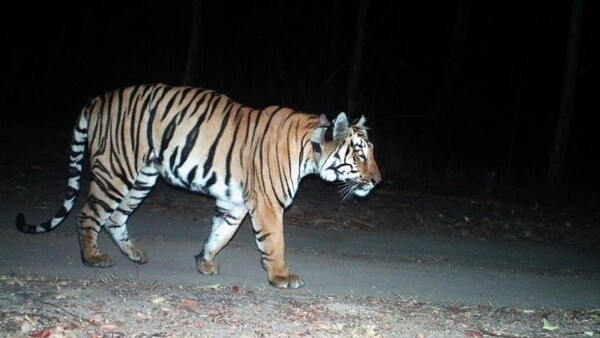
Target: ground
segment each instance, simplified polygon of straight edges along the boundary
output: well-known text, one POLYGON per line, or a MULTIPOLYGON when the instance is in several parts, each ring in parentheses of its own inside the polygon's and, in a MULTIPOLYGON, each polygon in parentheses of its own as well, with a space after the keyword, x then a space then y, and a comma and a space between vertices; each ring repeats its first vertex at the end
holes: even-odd
POLYGON ((187 287, 159 284, 139 284, 134 281, 116 280, 69 280, 35 277, 20 277, 7 275, 0 278, 0 301, 2 305, 0 312, 0 332, 9 337, 142 337, 283 337, 291 336, 340 337, 541 337, 598 335, 600 310, 524 310, 486 306, 439 306, 396 297, 338 297, 282 292, 271 289, 247 290, 240 285, 227 286, 187 287))
POLYGON ((247 223, 220 256, 223 270, 219 276, 201 276, 195 271, 193 259, 209 230, 213 204, 211 200, 160 184, 130 221, 131 234, 150 254, 150 263, 140 266, 128 262, 102 234, 101 249, 118 258, 114 269, 91 269, 80 263, 73 215, 53 233, 36 236, 23 235, 14 229, 14 217, 19 210, 25 212, 32 223, 46 220, 58 207, 66 186, 66 165, 61 151, 52 148, 16 150, 9 144, 1 153, 12 161, 1 165, 0 212, 0 337, 140 337, 305 336, 328 337, 552 337, 600 335, 599 211, 571 206, 551 206, 535 200, 521 200, 486 194, 476 189, 453 193, 406 185, 403 178, 390 177, 367 199, 341 202, 335 187, 310 178, 303 182, 295 203, 285 214, 287 258, 293 271, 303 275, 307 284, 300 290, 279 290, 267 285, 247 223))

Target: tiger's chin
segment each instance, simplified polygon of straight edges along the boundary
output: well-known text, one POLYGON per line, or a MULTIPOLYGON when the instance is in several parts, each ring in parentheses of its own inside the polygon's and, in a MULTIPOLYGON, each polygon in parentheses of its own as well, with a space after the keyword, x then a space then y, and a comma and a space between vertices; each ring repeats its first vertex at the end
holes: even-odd
POLYGON ((365 186, 367 187, 362 187, 357 189, 354 191, 354 195, 363 198, 367 196, 373 191, 375 186, 365 186))

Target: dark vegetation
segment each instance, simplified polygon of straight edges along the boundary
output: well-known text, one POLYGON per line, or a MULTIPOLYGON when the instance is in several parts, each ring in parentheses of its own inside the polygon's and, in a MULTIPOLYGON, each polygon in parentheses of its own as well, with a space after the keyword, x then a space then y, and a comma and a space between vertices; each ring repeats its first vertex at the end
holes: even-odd
POLYGON ((187 83, 220 91, 239 101, 257 107, 279 104, 332 117, 349 108, 352 116, 367 115, 384 177, 408 188, 437 193, 486 192, 495 197, 575 204, 588 209, 600 203, 597 146, 600 142, 592 117, 599 109, 596 96, 599 76, 600 48, 596 40, 598 3, 587 2, 580 18, 575 91, 563 165, 559 169, 559 182, 548 189, 549 158, 555 145, 555 131, 562 102, 572 1, 528 2, 482 2, 465 0, 431 3, 392 1, 304 1, 300 2, 166 1, 90 1, 69 5, 43 3, 4 10, 0 40, 0 103, 3 138, 16 147, 26 147, 30 144, 67 144, 73 119, 89 98, 106 90, 137 83, 162 82, 172 84, 187 83), (31 10, 45 14, 32 20, 31 10), (359 9, 366 10, 364 20, 360 21, 359 9))

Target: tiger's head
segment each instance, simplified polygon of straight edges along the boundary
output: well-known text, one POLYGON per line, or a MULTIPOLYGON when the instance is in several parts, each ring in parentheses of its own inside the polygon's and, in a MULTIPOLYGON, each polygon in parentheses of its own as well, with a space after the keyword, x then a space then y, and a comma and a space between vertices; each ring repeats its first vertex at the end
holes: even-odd
POLYGON ((319 157, 318 164, 319 175, 323 180, 331 182, 337 181, 342 183, 341 193, 345 200, 353 194, 362 197, 367 196, 381 180, 381 175, 374 157, 374 151, 372 143, 368 139, 365 116, 361 117, 355 124, 350 124, 346 115, 343 111, 330 124, 324 115, 320 116, 322 128, 318 128, 312 136, 313 147, 320 146, 322 152, 319 157))

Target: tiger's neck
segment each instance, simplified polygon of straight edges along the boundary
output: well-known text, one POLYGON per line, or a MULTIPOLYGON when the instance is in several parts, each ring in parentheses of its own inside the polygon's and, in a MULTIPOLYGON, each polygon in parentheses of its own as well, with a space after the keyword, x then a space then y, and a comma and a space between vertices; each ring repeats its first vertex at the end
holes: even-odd
POLYGON ((316 126, 313 127, 310 132, 310 143, 311 153, 309 162, 312 162, 306 166, 310 168, 310 172, 306 174, 320 174, 321 167, 326 154, 324 154, 325 148, 325 134, 330 124, 324 115, 322 115, 318 118, 316 126))
POLYGON ((319 144, 313 144, 311 141, 303 152, 304 156, 303 155, 304 160, 302 161, 300 170, 301 174, 301 178, 308 175, 313 174, 319 174, 321 160, 323 156, 322 149, 319 144))

